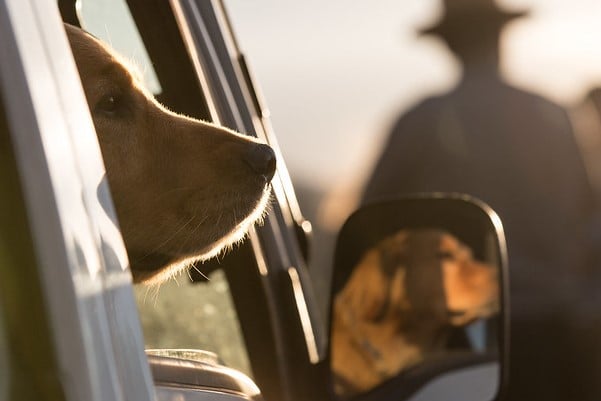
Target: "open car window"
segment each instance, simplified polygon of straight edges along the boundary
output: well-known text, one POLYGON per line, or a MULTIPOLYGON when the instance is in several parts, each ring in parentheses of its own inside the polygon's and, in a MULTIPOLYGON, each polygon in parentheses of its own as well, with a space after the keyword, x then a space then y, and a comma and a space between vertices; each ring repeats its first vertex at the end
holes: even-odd
POLYGON ((156 95, 161 93, 161 86, 147 51, 125 0, 79 0, 77 4, 81 24, 83 28, 105 42, 127 59, 142 77, 147 89, 156 95))
POLYGON ((240 325, 232 299, 230 287, 223 271, 217 270, 208 276, 208 280, 203 283, 193 283, 185 275, 154 288, 141 286, 134 287, 144 333, 146 348, 156 350, 194 349, 213 352, 222 363, 252 376, 250 365, 244 343, 240 325))
MULTIPOLYGON (((161 89, 155 98, 172 111, 206 121, 211 121, 266 142, 276 152, 277 170, 271 183, 273 202, 263 224, 250 229, 247 240, 226 254, 198 265, 171 283, 149 289, 142 287, 135 290, 146 333, 146 348, 166 347, 180 349, 199 348, 217 353, 221 361, 246 373, 250 373, 266 398, 284 399, 296 392, 302 395, 315 389, 291 378, 313 376, 314 367, 323 355, 325 338, 317 312, 300 244, 304 229, 286 169, 268 120, 268 113, 255 89, 253 79, 243 56, 238 48, 221 2, 126 0, 132 18, 111 17, 111 24, 83 22, 83 26, 101 26, 102 35, 96 31, 97 36, 112 38, 111 27, 116 21, 135 22, 127 31, 137 31, 150 61, 150 67, 138 62, 140 69, 153 67, 161 89), (191 315, 209 318, 213 313, 219 320, 198 321, 204 332, 198 333, 193 325, 178 330, 175 322, 189 322, 191 315), (212 345, 203 336, 219 323, 228 326, 228 335, 224 337, 222 332, 215 333, 212 345), (157 310, 169 310, 167 320, 156 323, 157 310), (147 334, 157 328, 164 331, 161 337, 147 334), (188 331, 189 335, 181 342, 181 333, 188 331), (200 294, 210 294, 205 300, 200 294), (181 320, 171 318, 181 314, 181 320)), ((82 12, 73 5, 82 3, 73 0, 59 0, 64 21, 81 26, 82 12)), ((122 49, 127 58, 140 51, 122 49)), ((94 18, 108 15, 98 10, 91 14, 94 18)), ((156 375, 153 364, 154 358, 150 358, 151 368, 156 375)), ((162 352, 154 350, 150 355, 155 356, 162 352)))
MULTIPOLYGON (((232 299, 232 294, 225 275, 222 270, 216 270, 198 283, 192 283, 190 277, 184 274, 158 286, 152 287, 139 285, 134 288, 144 334, 146 349, 157 354, 157 349, 163 349, 163 354, 181 355, 175 350, 190 349, 214 352, 221 363, 251 375, 251 370, 237 314, 232 299)), ((143 74, 144 85, 161 100, 160 95, 166 92, 176 93, 178 89, 169 78, 169 70, 158 77, 140 32, 133 18, 127 3, 123 0, 105 0, 101 1, 79 0, 78 5, 79 16, 82 27, 101 39, 130 61, 137 70, 143 74)), ((203 275, 203 265, 194 268, 203 275)), ((173 111, 186 114, 186 110, 172 109, 173 111)), ((160 55, 155 53, 155 63, 160 55)), ((190 65, 190 59, 183 61, 190 65)), ((199 111, 193 115, 198 117, 199 111)))

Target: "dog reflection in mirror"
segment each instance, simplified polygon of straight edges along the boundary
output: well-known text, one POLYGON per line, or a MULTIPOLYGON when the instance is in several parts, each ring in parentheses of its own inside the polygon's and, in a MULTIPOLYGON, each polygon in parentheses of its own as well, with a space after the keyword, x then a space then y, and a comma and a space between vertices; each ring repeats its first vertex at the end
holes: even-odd
POLYGON ((477 319, 490 317, 498 312, 498 270, 473 258, 471 250, 452 235, 436 229, 418 229, 414 230, 403 230, 385 239, 365 253, 343 288, 334 298, 331 338, 331 361, 336 393, 340 395, 351 395, 364 392, 427 358, 444 352, 450 329, 468 324, 477 319))

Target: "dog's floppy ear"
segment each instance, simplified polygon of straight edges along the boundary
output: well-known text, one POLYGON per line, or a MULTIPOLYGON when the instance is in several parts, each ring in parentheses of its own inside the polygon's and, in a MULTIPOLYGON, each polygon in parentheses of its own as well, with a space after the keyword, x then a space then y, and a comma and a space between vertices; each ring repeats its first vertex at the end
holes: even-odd
POLYGON ((408 249, 406 257, 407 265, 406 285, 407 295, 413 312, 416 316, 423 315, 427 316, 430 320, 439 318, 445 320, 447 313, 445 293, 441 268, 442 266, 439 255, 439 251, 442 235, 442 231, 430 229, 412 231, 407 243, 408 249))
POLYGON ((352 318, 363 321, 372 321, 377 318, 385 306, 388 302, 389 292, 387 288, 389 285, 389 277, 383 274, 381 267, 381 253, 377 247, 368 251, 355 267, 349 279, 341 291, 336 297, 336 302, 341 308, 340 312, 348 313, 352 313, 352 318))
POLYGON ((379 245, 378 248, 380 255, 380 267, 384 275, 391 278, 395 275, 395 273, 401 266, 405 266, 407 262, 406 258, 409 244, 408 241, 410 235, 408 230, 403 230, 388 238, 379 245))
POLYGON ((388 238, 378 245, 379 262, 378 266, 383 279, 383 284, 381 288, 383 298, 383 302, 379 305, 379 309, 370 316, 372 320, 378 322, 385 318, 389 312, 398 313, 406 306, 405 283, 405 270, 409 231, 403 230, 393 236, 388 238))

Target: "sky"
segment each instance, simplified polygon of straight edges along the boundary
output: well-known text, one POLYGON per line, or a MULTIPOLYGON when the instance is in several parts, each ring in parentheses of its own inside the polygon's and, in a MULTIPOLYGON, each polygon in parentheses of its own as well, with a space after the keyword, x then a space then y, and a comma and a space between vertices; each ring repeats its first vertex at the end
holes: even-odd
MULTIPOLYGON (((441 16, 441 6, 438 0, 381 0, 374 2, 351 0, 308 0, 301 2, 266 0, 226 0, 225 4, 239 41, 257 77, 270 109, 275 130, 293 180, 327 191, 343 188, 355 188, 369 173, 393 119, 425 97, 450 90, 460 77, 460 68, 443 44, 435 38, 416 35, 416 29, 433 24, 441 16)), ((503 55, 502 70, 507 81, 516 86, 542 95, 564 105, 576 103, 590 87, 601 83, 601 1, 592 0, 505 0, 500 5, 507 10, 529 10, 529 17, 508 24, 503 34, 503 55)))

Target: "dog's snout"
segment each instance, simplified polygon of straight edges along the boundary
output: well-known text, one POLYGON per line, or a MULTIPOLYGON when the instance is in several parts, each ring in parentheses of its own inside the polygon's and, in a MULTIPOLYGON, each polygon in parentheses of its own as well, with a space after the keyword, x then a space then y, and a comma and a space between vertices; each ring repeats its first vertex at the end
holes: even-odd
POLYGON ((247 151, 244 157, 244 161, 249 165, 254 172, 264 177, 269 182, 272 178, 276 169, 276 160, 275 153, 270 146, 263 144, 258 144, 257 146, 253 146, 249 151, 247 151))

